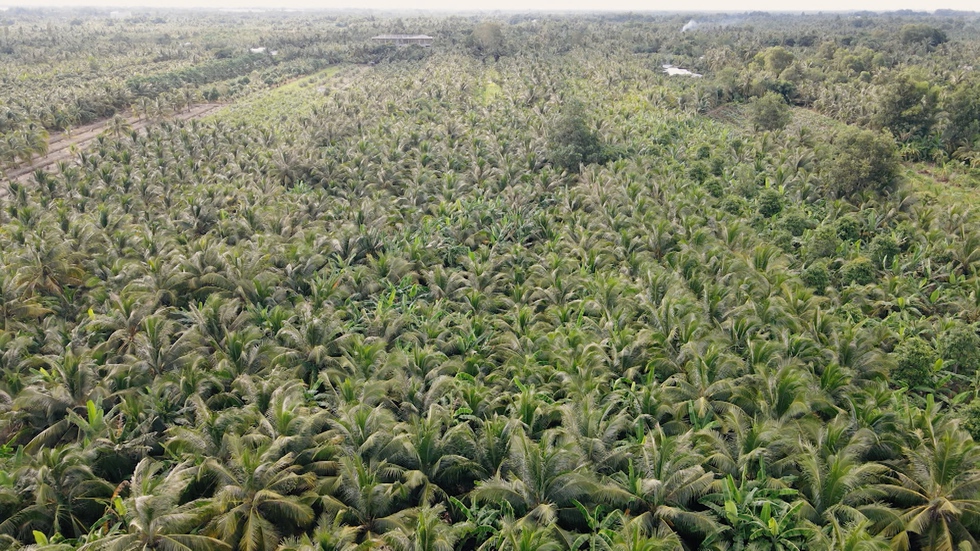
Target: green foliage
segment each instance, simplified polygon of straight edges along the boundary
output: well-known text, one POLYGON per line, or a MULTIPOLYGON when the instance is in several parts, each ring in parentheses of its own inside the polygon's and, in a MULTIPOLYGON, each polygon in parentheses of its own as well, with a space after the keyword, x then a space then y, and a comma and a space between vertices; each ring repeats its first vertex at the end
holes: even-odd
POLYGON ((840 131, 834 140, 834 146, 827 161, 830 165, 827 184, 830 191, 838 197, 849 197, 865 192, 883 193, 893 189, 897 186, 900 165, 894 141, 888 136, 865 130, 847 128, 840 131))
POLYGON ((712 197, 719 198, 724 197, 725 191, 721 181, 717 178, 712 177, 708 179, 705 183, 705 188, 712 197))
POLYGON ((577 100, 570 100, 562 106, 560 113, 548 128, 548 159, 555 166, 569 172, 578 172, 582 165, 602 162, 604 158, 602 144, 598 135, 590 126, 584 104, 577 100))
POLYGON ((720 203, 719 208, 724 211, 736 216, 741 216, 749 211, 749 203, 745 198, 735 195, 728 195, 720 203))
POLYGON ((500 58, 505 52, 505 41, 501 24, 496 22, 486 21, 478 24, 474 27, 468 41, 475 54, 482 57, 491 56, 498 62, 500 58))
POLYGON ((782 195, 779 191, 772 189, 766 189, 760 193, 756 200, 758 207, 758 211, 763 217, 770 218, 780 213, 783 208, 783 199, 782 195))
POLYGON ((814 289, 819 293, 822 293, 830 283, 830 272, 825 262, 821 261, 817 261, 806 266, 800 275, 802 281, 808 286, 814 289))
POLYGON ((704 162, 694 162, 691 166, 688 172, 692 179, 699 183, 704 183, 709 175, 709 168, 704 162))
POLYGON ((954 151, 961 147, 972 147, 980 137, 980 78, 976 75, 970 75, 957 82, 943 100, 943 107, 948 115, 949 120, 944 131, 945 137, 950 149, 954 151))
POLYGON ((980 400, 974 399, 972 402, 961 410, 961 415, 963 427, 971 436, 975 442, 980 442, 980 400))
POLYGON ((901 140, 905 141, 928 135, 936 121, 939 97, 939 89, 925 80, 920 80, 908 71, 892 76, 885 86, 874 120, 878 127, 887 129, 901 140))
POLYGON ((792 53, 780 46, 775 46, 768 49, 762 53, 766 69, 778 75, 790 66, 795 59, 792 53))
POLYGON ((803 235, 806 230, 813 228, 813 221, 803 212, 798 209, 792 208, 783 212, 783 214, 780 220, 780 225, 794 237, 799 237, 803 235))
POLYGON ((247 74, 253 71, 271 64, 270 56, 262 54, 248 54, 234 58, 217 60, 209 63, 172 72, 142 77, 133 77, 125 83, 135 96, 155 97, 175 89, 191 84, 198 86, 247 74))
POLYGON ((964 177, 975 152, 947 129, 957 101, 972 109, 961 68, 974 61, 976 16, 745 14, 746 25, 678 34, 676 16, 513 15, 509 19, 341 14, 136 15, 125 22, 80 12, 18 10, 0 38, 6 78, 0 116, 4 168, 20 169, 51 125, 81 120, 64 116, 72 105, 91 104, 93 117, 125 109, 134 97, 126 80, 200 76, 260 41, 279 52, 255 72, 178 89, 190 97, 213 88, 228 105, 201 119, 164 119, 175 93, 137 102, 138 122, 119 116, 68 161, 4 180, 0 221, 0 546, 90 550, 163 548, 205 551, 407 549, 966 549, 980 536, 980 450, 963 429, 975 432, 976 321, 980 319, 980 224, 964 177), (905 71, 946 90, 930 134, 901 144, 907 160, 918 147, 945 164, 908 164, 911 183, 899 194, 857 173, 845 201, 833 196, 838 177, 873 166, 859 139, 847 159, 843 135, 874 125, 875 104, 893 76, 905 71), (768 92, 792 97, 797 124, 785 132, 753 133, 736 102, 768 92), (940 21, 957 49, 901 44, 902 25, 940 21), (438 36, 432 48, 377 46, 369 37, 388 32, 425 32, 438 36), (670 78, 644 50, 653 43, 676 63, 716 77, 670 78), (474 50, 473 36, 496 25, 507 40, 505 56, 474 50), (550 157, 554 145, 576 154, 570 174, 550 157), (302 77, 328 60, 365 63, 302 77), (744 52, 764 52, 746 65, 744 52))
POLYGON ((873 283, 876 276, 876 272, 872 261, 866 257, 858 257, 844 263, 840 270, 840 278, 842 283, 846 285, 853 283, 860 285, 867 285, 873 283))
POLYGON ((956 373, 971 377, 980 369, 980 338, 973 327, 962 324, 957 324, 937 337, 939 355, 944 361, 947 368, 956 373))
POLYGON ((782 95, 772 92, 768 92, 764 95, 753 99, 749 105, 749 110, 752 121, 755 128, 769 131, 780 130, 786 127, 792 119, 792 115, 790 109, 782 95))
POLYGON ((906 24, 901 27, 900 32, 900 38, 903 43, 908 44, 925 44, 929 46, 934 47, 944 43, 948 41, 948 37, 944 31, 938 28, 925 24, 906 24))
POLYGON ((873 261, 878 268, 885 268, 891 265, 891 264, 901 252, 901 248, 893 235, 889 234, 882 234, 874 237, 869 246, 869 252, 873 261))
POLYGON ((897 384, 906 386, 912 389, 927 388, 931 385, 934 375, 934 368, 937 358, 937 354, 930 344, 920 337, 912 337, 906 339, 896 347, 892 354, 895 358, 895 367, 891 374, 891 380, 897 384))
POLYGON ((842 216, 835 221, 835 227, 838 238, 844 241, 854 241, 861 238, 861 226, 858 220, 851 216, 842 216))
POLYGON ((836 254, 840 241, 834 227, 827 224, 822 224, 812 231, 806 244, 806 257, 811 260, 834 257, 836 254))

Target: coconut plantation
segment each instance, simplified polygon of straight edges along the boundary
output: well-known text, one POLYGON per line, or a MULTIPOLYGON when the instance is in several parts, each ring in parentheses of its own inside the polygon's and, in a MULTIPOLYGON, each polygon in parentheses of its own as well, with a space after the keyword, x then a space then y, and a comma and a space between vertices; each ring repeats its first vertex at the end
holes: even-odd
POLYGON ((980 14, 955 11, 821 14, 517 13, 452 14, 355 11, 214 11, 11 8, 0 19, 0 550, 109 551, 451 551, 973 551, 980 544, 980 14))

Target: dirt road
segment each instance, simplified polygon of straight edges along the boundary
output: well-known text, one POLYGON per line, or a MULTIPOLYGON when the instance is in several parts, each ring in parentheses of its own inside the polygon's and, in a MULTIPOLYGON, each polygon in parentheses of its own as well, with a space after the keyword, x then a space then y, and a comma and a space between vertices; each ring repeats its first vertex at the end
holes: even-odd
MULTIPOLYGON (((73 148, 80 150, 87 148, 104 131, 110 120, 106 119, 75 129, 70 136, 62 133, 55 133, 50 136, 48 154, 34 160, 31 165, 12 169, 6 175, 6 181, 27 181, 35 170, 48 167, 60 161, 67 160, 73 156, 73 148)), ((220 108, 226 104, 212 103, 194 104, 188 109, 170 117, 170 119, 176 119, 185 120, 204 116, 220 108)), ((134 116, 127 116, 127 122, 133 130, 141 130, 155 120, 140 119, 134 116)), ((0 197, 6 196, 8 192, 6 185, 0 187, 0 197)))
MULTIPOLYGON (((48 153, 36 159, 28 166, 22 166, 7 171, 5 177, 0 180, 0 201, 9 195, 8 183, 13 181, 28 182, 35 170, 44 169, 61 161, 72 159, 74 150, 83 150, 91 145, 106 128, 112 119, 105 119, 73 130, 70 136, 62 133, 55 133, 50 136, 48 153)), ((167 118, 170 120, 187 120, 202 117, 231 104, 225 103, 203 103, 193 105, 188 109, 167 118)), ((336 89, 346 88, 366 68, 358 67, 344 73, 335 85, 336 89)), ((130 127, 134 130, 140 130, 160 119, 141 119, 130 113, 123 113, 130 127)), ((283 85, 305 78, 313 78, 308 75, 285 81, 283 85)))

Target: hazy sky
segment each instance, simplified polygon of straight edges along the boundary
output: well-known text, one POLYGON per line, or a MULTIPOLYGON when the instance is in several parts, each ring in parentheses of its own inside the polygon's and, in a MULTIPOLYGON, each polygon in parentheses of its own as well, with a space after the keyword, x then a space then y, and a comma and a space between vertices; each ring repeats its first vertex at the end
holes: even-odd
POLYGON ((684 11, 738 11, 755 10, 778 11, 833 11, 866 10, 887 11, 905 9, 929 11, 937 9, 980 10, 980 0, 713 0, 472 0, 464 1, 442 0, 413 0, 409 1, 387 0, 0 0, 0 6, 74 6, 216 8, 252 8, 261 7, 292 8, 344 8, 458 10, 506 10, 510 11, 547 10, 684 11))

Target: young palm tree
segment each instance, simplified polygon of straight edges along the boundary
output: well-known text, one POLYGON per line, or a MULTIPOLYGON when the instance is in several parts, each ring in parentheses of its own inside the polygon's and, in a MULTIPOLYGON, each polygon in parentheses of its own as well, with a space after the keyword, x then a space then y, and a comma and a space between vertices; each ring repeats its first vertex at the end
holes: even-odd
POLYGON ((386 544, 396 551, 453 551, 463 532, 469 527, 464 523, 451 524, 447 522, 447 516, 444 508, 441 504, 433 507, 422 507, 411 512, 399 527, 384 534, 383 539, 386 544))
POLYGON ((202 503, 191 502, 184 505, 178 505, 180 497, 195 474, 195 468, 185 463, 177 465, 164 475, 160 475, 165 465, 145 458, 138 464, 128 485, 130 495, 125 499, 116 498, 110 505, 112 512, 124 522, 125 530, 92 540, 79 548, 86 551, 131 551, 154 548, 185 549, 195 551, 227 551, 231 549, 230 545, 213 537, 192 533, 201 523, 207 512, 202 503))
POLYGON ((104 503, 113 493, 112 485, 95 475, 89 466, 93 458, 92 454, 73 447, 66 446, 39 450, 30 463, 18 469, 17 478, 31 488, 30 499, 27 505, 0 523, 0 533, 15 535, 24 541, 33 530, 49 535, 60 534, 69 537, 78 537, 88 533, 88 528, 99 516, 104 509, 104 503))
POLYGON ((507 501, 520 516, 519 524, 549 526, 557 520, 560 513, 574 511, 574 500, 605 501, 612 497, 612 493, 585 472, 583 460, 568 447, 559 445, 553 438, 545 438, 535 443, 523 433, 518 432, 512 445, 511 456, 502 472, 493 478, 482 482, 470 493, 470 498, 476 503, 507 501))
POLYGON ((403 516, 399 507, 404 488, 400 481, 404 469, 386 463, 366 462, 357 455, 341 457, 337 475, 324 481, 320 489, 322 506, 325 510, 342 518, 348 525, 357 528, 357 541, 371 545, 379 543, 382 535, 391 530, 405 528, 403 516))
POLYGON ((868 506, 862 509, 868 517, 875 521, 883 534, 891 538, 892 547, 898 549, 922 548, 930 551, 953 550, 964 544, 974 548, 978 547, 977 531, 980 524, 980 447, 960 431, 953 428, 947 428, 915 449, 905 451, 907 462, 894 467, 888 481, 876 487, 896 509, 878 505, 868 506))
POLYGON ((315 518, 311 505, 316 497, 312 492, 316 478, 311 474, 303 474, 299 465, 294 464, 294 454, 277 455, 275 443, 267 439, 256 443, 252 439, 230 435, 223 442, 225 462, 209 459, 201 466, 202 474, 213 480, 217 487, 211 506, 215 514, 208 526, 206 533, 242 551, 258 551, 275 549, 283 537, 291 531, 311 524, 315 518))
POLYGON ((618 492, 617 503, 631 514, 634 519, 650 533, 676 533, 686 539, 702 538, 719 529, 709 515, 697 510, 697 501, 707 493, 714 481, 714 474, 705 471, 701 465, 705 460, 691 447, 691 432, 678 436, 667 436, 661 429, 648 434, 641 446, 629 461, 628 471, 615 473, 610 477, 618 492))
POLYGON ((407 488, 418 489, 420 505, 429 505, 438 501, 446 501, 448 495, 447 490, 453 491, 464 479, 473 462, 462 453, 472 453, 473 433, 467 424, 459 424, 450 428, 452 421, 448 411, 438 406, 431 406, 425 418, 414 418, 412 422, 397 425, 394 429, 397 434, 389 447, 394 453, 391 460, 407 468, 404 475, 407 488))

